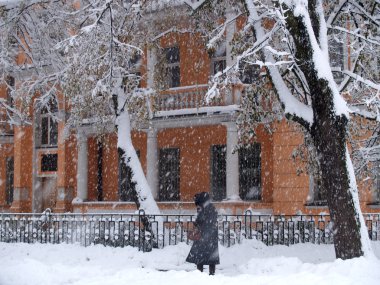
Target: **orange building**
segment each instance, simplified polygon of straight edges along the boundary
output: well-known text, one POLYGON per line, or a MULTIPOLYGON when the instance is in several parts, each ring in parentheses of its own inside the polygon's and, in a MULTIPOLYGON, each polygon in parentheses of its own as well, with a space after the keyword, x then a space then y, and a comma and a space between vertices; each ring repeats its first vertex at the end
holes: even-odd
MULTIPOLYGON (((194 213, 193 194, 202 191, 210 192, 214 202, 220 213, 243 213, 247 208, 257 213, 289 214, 329 212, 322 195, 318 195, 318 188, 313 186, 312 179, 306 172, 297 173, 297 165, 291 156, 304 140, 302 134, 293 123, 282 121, 274 124, 274 132, 268 134, 263 127, 258 127, 256 141, 247 147, 233 152, 238 140, 236 122, 241 96, 244 91, 241 87, 231 87, 232 92, 224 94, 220 100, 206 106, 203 99, 206 92, 209 76, 233 62, 232 47, 227 44, 223 45, 210 57, 202 41, 188 33, 172 33, 162 35, 160 42, 168 63, 168 89, 155 99, 153 117, 146 125, 132 131, 133 141, 153 194, 162 213, 194 213)), ((130 182, 131 171, 122 167, 118 159, 116 132, 109 132, 99 141, 91 125, 83 126, 68 138, 64 137, 65 120, 67 112, 65 104, 59 100, 58 106, 51 106, 61 120, 56 122, 44 110, 35 114, 31 125, 21 125, 10 128, 6 122, 4 113, 0 114, 3 119, 0 124, 0 212, 40 212, 49 207, 54 212, 122 212, 133 211, 137 208, 130 200, 129 189, 134 186, 130 182)), ((360 198, 363 212, 374 212, 379 210, 379 185, 360 183, 360 198)), ((141 84, 153 87, 154 70, 157 54, 153 49, 147 51, 147 55, 141 64, 141 70, 147 70, 146 80, 141 84)), ((226 31, 226 43, 230 42, 237 27, 236 21, 230 21, 226 31)), ((1 88, 0 98, 8 99, 6 88, 1 88)), ((248 83, 254 82, 256 74, 245 79, 248 83)))

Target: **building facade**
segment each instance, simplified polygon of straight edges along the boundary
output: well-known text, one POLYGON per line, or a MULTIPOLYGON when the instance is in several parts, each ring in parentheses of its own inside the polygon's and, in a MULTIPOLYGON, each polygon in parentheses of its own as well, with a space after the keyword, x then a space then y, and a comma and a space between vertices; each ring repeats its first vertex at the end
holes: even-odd
MULTIPOLYGON (((240 214, 249 209, 256 213, 267 214, 292 214, 301 213, 310 214, 329 213, 324 198, 307 171, 299 172, 300 163, 294 160, 294 152, 304 141, 304 137, 295 124, 283 120, 273 124, 273 132, 267 132, 263 126, 257 126, 255 140, 245 147, 236 149, 238 142, 238 130, 235 122, 239 112, 244 85, 234 86, 218 100, 206 105, 203 98, 207 91, 209 77, 233 63, 232 48, 229 43, 240 24, 238 19, 229 23, 226 29, 225 42, 211 55, 198 37, 188 33, 171 32, 162 36, 159 41, 167 61, 168 89, 155 98, 152 118, 143 126, 136 127, 132 134, 133 142, 154 197, 162 213, 194 213, 193 197, 196 192, 208 191, 220 213, 240 214)), ((68 136, 63 133, 68 112, 63 98, 58 98, 58 105, 50 106, 59 120, 55 120, 44 110, 34 114, 32 124, 10 127, 6 122, 4 112, 0 132, 0 212, 41 212, 48 208, 55 212, 129 212, 137 210, 129 191, 135 186, 131 181, 131 171, 120 164, 117 148, 117 135, 113 129, 99 137, 91 125, 84 125, 68 136)), ((379 210, 379 184, 359 183, 362 212, 374 212, 379 210)), ((146 57, 139 61, 138 72, 146 72, 147 77, 141 82, 142 86, 152 86, 158 54, 153 49, 146 52, 146 57)), ((242 81, 254 85, 255 78, 264 75, 258 70, 242 81)), ((1 89, 0 97, 10 101, 6 87, 1 89)))

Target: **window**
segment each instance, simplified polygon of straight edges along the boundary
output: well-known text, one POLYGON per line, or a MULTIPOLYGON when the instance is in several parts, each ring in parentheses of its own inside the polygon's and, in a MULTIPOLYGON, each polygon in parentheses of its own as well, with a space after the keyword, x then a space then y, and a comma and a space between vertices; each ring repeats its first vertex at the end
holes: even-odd
POLYGON ((180 186, 180 152, 179 148, 165 148, 159 150, 159 201, 180 201, 180 194, 179 190, 180 186))
POLYGON ((217 48, 213 55, 211 59, 211 72, 213 76, 219 72, 223 72, 226 68, 226 44, 225 42, 217 48))
POLYGON ((44 107, 41 112, 41 145, 46 146, 56 146, 58 143, 58 124, 57 119, 53 118, 51 114, 57 113, 58 109, 57 104, 55 100, 52 100, 48 107, 44 107))
MULTIPOLYGON (((122 162, 122 160, 119 156, 119 175, 118 179, 119 199, 121 201, 133 202, 134 200, 134 196, 136 182, 132 182, 132 171, 130 167, 122 162)), ((136 153, 138 157, 139 159, 140 157, 140 151, 136 149, 136 153)))
POLYGON ((142 59, 141 54, 137 53, 136 53, 132 55, 129 60, 129 65, 131 69, 137 70, 139 69, 141 65, 141 61, 142 59))
POLYGON ((180 85, 180 50, 178 46, 175 47, 165 48, 165 53, 167 65, 167 70, 168 82, 169 88, 179 87, 180 85))
POLYGON ((380 201, 380 165, 378 166, 377 175, 377 186, 376 188, 378 192, 378 197, 380 201))
POLYGON ((8 116, 12 116, 12 110, 7 107, 12 108, 14 107, 14 102, 12 94, 13 89, 14 91, 14 86, 15 82, 13 77, 8 76, 6 79, 6 98, 3 99, 6 99, 7 108, 1 108, 0 109, 0 135, 8 135, 13 134, 13 124, 9 122, 10 121, 5 118, 8 116))
POLYGON ((380 162, 377 162, 376 173, 375 189, 374 202, 376 203, 380 203, 380 162))
POLYGON ((15 79, 12 77, 7 77, 7 79, 6 81, 8 86, 7 89, 7 102, 10 107, 14 107, 14 102, 13 97, 11 93, 13 91, 15 84, 15 79))
POLYGON ((255 143, 255 144, 239 149, 239 181, 240 191, 239 189, 240 198, 244 200, 261 200, 261 146, 259 143, 255 143))
POLYGON ((129 73, 133 80, 136 80, 138 89, 139 88, 141 88, 141 70, 140 72, 142 60, 141 54, 137 53, 136 53, 130 57, 128 64, 129 69, 129 73))
POLYGON ((211 189, 212 199, 215 201, 220 201, 226 198, 226 145, 212 145, 211 148, 211 189))
POLYGON ((41 172, 52 172, 57 171, 58 167, 58 154, 54 153, 55 154, 42 154, 41 159, 41 172))
POLYGON ((240 74, 240 79, 242 83, 247 84, 251 84, 257 81, 260 75, 260 67, 257 65, 250 64, 246 63, 242 62, 244 63, 241 63, 240 74))
POLYGON ((310 186, 310 191, 312 194, 312 201, 309 202, 308 205, 319 206, 326 206, 327 204, 327 193, 323 187, 322 186, 321 176, 316 174, 314 175, 311 174, 309 180, 310 178, 309 188, 310 186))
POLYGON ((333 35, 331 35, 329 42, 329 54, 331 67, 334 72, 335 69, 334 76, 338 83, 343 79, 343 75, 340 71, 344 71, 344 43, 333 35))
POLYGON ((14 186, 14 161, 13 157, 9 157, 6 161, 6 202, 8 205, 12 204, 13 200, 14 186))

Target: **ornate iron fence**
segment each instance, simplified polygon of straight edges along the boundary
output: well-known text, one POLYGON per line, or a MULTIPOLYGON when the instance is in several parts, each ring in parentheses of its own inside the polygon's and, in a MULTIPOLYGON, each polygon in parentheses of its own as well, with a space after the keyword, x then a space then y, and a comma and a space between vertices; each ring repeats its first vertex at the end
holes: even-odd
MULTIPOLYGON (((134 246, 144 251, 149 251, 153 248, 162 248, 169 245, 174 245, 180 242, 191 242, 186 234, 194 227, 195 215, 145 215, 144 211, 134 214, 116 214, 112 213, 96 214, 53 214, 46 210, 43 214, 14 213, 0 213, 0 242, 14 243, 18 242, 29 243, 78 243, 84 246, 95 244, 117 247, 134 246), (149 220, 149 228, 146 227, 145 220, 149 220)), ((218 217, 219 240, 221 244, 228 247, 240 243, 245 239, 256 239, 269 246, 279 244, 289 246, 293 244, 302 243, 328 244, 333 242, 333 226, 328 215, 303 215, 289 216, 257 215, 247 210, 244 215, 222 215, 218 217)), ((370 239, 375 240, 380 240, 380 214, 364 214, 370 239)))

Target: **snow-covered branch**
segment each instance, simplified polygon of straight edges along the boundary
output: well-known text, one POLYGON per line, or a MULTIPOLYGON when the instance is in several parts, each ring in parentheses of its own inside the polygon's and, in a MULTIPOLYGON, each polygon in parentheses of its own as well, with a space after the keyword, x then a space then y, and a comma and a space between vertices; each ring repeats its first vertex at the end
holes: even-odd
MULTIPOLYGON (((271 75, 272 81, 277 92, 281 102, 283 103, 285 112, 291 115, 299 118, 310 125, 313 123, 313 113, 312 109, 308 106, 301 102, 293 96, 284 81, 279 71, 275 65, 269 65, 268 69, 271 75)), ((251 0, 245 0, 249 13, 249 21, 254 28, 255 32, 257 38, 265 38, 265 32, 262 26, 260 21, 258 21, 259 17, 256 10, 255 6, 251 0)), ((268 50, 264 48, 263 52, 266 62, 275 63, 272 53, 268 50)))
POLYGON ((343 32, 347 34, 361 39, 362 40, 375 45, 380 45, 380 40, 376 38, 367 37, 355 31, 349 30, 343 27, 339 26, 328 26, 329 29, 338 31, 343 32))
POLYGON ((346 70, 344 70, 341 72, 347 75, 353 79, 359 82, 363 83, 376 90, 380 91, 380 84, 378 84, 370 80, 364 78, 359 75, 352 72, 353 71, 346 70))

